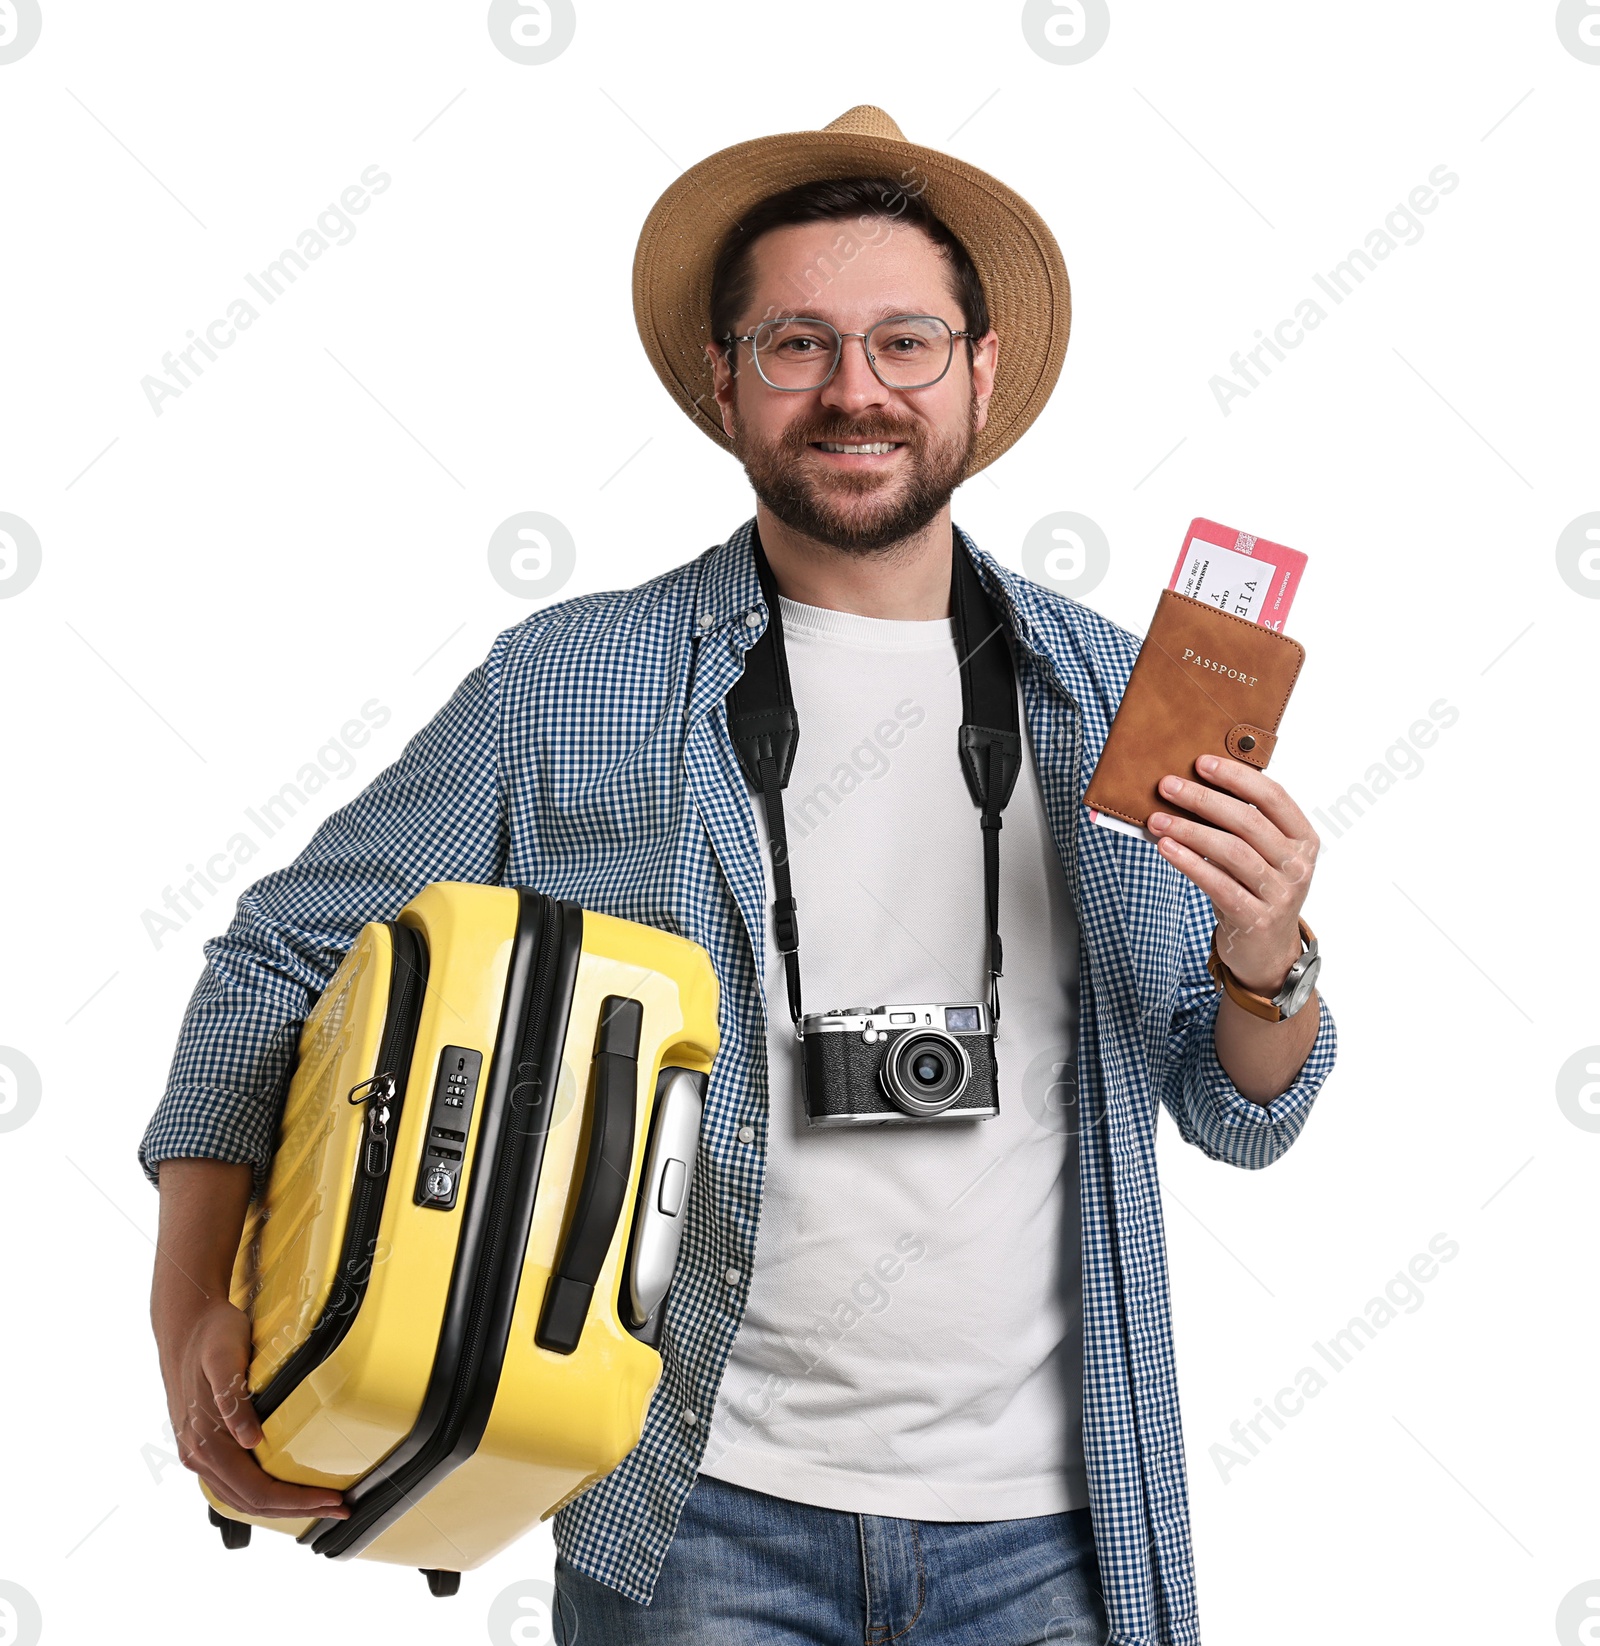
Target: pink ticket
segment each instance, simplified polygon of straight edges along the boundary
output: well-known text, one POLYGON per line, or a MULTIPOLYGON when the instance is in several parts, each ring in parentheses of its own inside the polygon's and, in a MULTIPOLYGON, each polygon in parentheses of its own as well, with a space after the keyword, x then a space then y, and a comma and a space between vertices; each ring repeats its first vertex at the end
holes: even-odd
POLYGON ((1307 562, 1306 554, 1200 518, 1193 519, 1167 587, 1282 633, 1307 562))

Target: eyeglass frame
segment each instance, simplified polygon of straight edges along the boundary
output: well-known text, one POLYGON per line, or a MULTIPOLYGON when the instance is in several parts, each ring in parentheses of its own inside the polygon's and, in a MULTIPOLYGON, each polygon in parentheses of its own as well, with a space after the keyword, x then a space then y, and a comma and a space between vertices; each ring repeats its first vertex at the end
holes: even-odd
MULTIPOLYGON (((860 338, 869 368, 884 387, 896 391, 921 389, 934 386, 948 374, 954 358, 954 342, 958 339, 968 339, 970 349, 977 335, 969 330, 955 330, 939 315, 907 313, 885 317, 866 332, 841 332, 829 322, 818 317, 787 316, 783 321, 762 321, 761 326, 775 325, 792 321, 824 326, 833 331, 837 340, 834 361, 827 375, 818 383, 795 387, 774 384, 763 372, 758 354, 752 349, 754 363, 763 383, 776 392, 807 393, 825 387, 836 373, 843 359, 843 342, 850 337, 860 338), (934 320, 945 326, 951 338, 950 353, 945 366, 938 376, 923 383, 912 385, 893 384, 884 379, 878 370, 872 352, 866 349, 866 338, 882 326, 905 320, 934 320)), ((754 342, 755 333, 740 335, 728 334, 718 341, 725 343, 754 342)))

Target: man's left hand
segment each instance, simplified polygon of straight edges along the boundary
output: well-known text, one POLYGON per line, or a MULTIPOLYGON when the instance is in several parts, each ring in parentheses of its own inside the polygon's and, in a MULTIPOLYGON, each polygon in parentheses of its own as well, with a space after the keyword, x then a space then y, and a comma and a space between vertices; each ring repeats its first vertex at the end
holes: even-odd
POLYGON ((1146 821, 1162 855, 1208 895, 1218 918, 1217 952, 1240 986, 1271 998, 1283 985, 1288 969, 1303 951, 1297 920, 1307 894, 1320 841, 1302 812, 1281 785, 1245 762, 1208 755, 1197 759, 1196 768, 1204 783, 1169 775, 1160 781, 1160 793, 1206 821, 1197 822, 1156 811, 1146 821))

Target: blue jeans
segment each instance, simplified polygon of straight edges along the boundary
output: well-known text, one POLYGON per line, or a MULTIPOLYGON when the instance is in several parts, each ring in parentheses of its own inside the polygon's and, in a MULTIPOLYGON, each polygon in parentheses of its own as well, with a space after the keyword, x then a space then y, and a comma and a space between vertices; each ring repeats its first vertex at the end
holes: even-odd
POLYGON ((558 1646, 873 1646, 1028 1646, 1039 1643, 1103 1646, 1109 1633, 1088 1509, 1014 1520, 963 1522, 916 1521, 833 1510, 789 1501, 701 1475, 688 1497, 648 1607, 638 1605, 556 1558, 554 1638, 558 1646))

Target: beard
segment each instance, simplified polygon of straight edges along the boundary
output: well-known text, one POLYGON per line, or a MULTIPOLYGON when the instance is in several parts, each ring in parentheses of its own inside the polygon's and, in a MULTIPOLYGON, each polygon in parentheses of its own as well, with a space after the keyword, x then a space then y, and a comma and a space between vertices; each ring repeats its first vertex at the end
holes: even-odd
POLYGON ((969 394, 966 425, 944 436, 919 422, 898 423, 877 415, 847 426, 832 412, 792 424, 775 440, 765 444, 748 439, 743 422, 737 423, 732 445, 760 502, 791 530, 847 554, 868 555, 891 547, 918 533, 945 507, 965 472, 976 439, 977 399, 969 394), (856 444, 883 441, 903 442, 904 449, 893 473, 821 472, 809 448, 814 441, 856 444))

